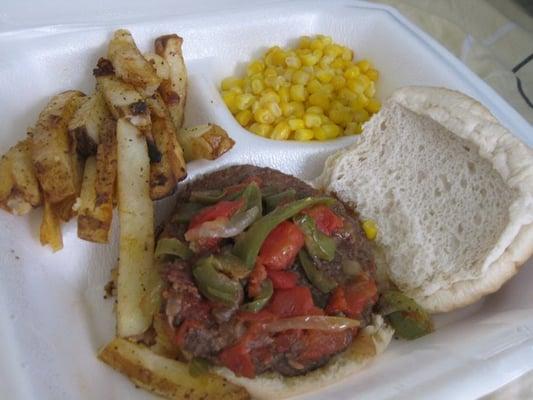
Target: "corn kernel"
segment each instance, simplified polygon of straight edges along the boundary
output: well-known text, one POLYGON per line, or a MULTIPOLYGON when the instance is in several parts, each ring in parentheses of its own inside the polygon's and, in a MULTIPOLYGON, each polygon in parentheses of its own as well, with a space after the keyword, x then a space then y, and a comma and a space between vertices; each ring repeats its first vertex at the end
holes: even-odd
POLYGON ((256 122, 251 125, 248 129, 252 132, 260 136, 264 137, 268 137, 272 129, 272 126, 265 124, 258 123, 256 122))
POLYGON ((360 71, 358 67, 356 66, 351 66, 344 71, 344 77, 349 80, 357 78, 360 74, 360 71))
POLYGON ((316 93, 313 93, 310 95, 308 100, 310 105, 320 107, 323 109, 329 109, 330 107, 330 102, 329 97, 319 92, 316 93))
POLYGON ((346 79, 342 76, 334 76, 330 82, 335 90, 339 90, 340 89, 346 85, 346 79))
POLYGON ((322 69, 320 69, 316 71, 316 75, 319 81, 323 83, 328 83, 333 79, 334 75, 331 71, 322 69))
POLYGON ((294 110, 293 114, 295 117, 302 118, 305 112, 305 107, 303 103, 301 102, 291 102, 293 105, 294 110))
POLYGON ((379 72, 375 69, 371 68, 367 70, 365 74, 371 81, 377 81, 379 77, 379 72))
POLYGON ((261 108, 254 112, 254 118, 256 122, 263 124, 271 124, 275 121, 275 117, 271 112, 271 111, 265 108, 261 108))
POLYGON ((341 59, 345 61, 351 61, 353 57, 353 52, 351 49, 347 48, 343 48, 342 51, 341 55, 341 59))
POLYGON ((275 117, 273 118, 278 118, 282 116, 282 111, 278 103, 272 101, 265 104, 265 108, 270 111, 270 113, 275 117))
POLYGON ((295 71, 292 77, 292 82, 296 84, 306 85, 310 78, 310 74, 306 72, 301 70, 296 70, 298 71, 295 71))
POLYGON ((331 83, 324 83, 321 88, 320 93, 324 94, 329 97, 331 97, 332 96, 335 89, 331 83))
POLYGON ((236 98, 237 94, 235 92, 229 91, 225 91, 223 92, 222 93, 222 97, 224 102, 228 108, 232 113, 235 113, 239 111, 236 104, 236 98))
POLYGON ((326 140, 333 139, 337 137, 341 134, 341 130, 339 126, 332 124, 324 124, 319 128, 315 128, 314 131, 314 136, 319 140, 326 140))
POLYGON ((374 97, 376 91, 375 89, 375 85, 373 81, 370 81, 370 83, 368 87, 364 90, 364 95, 368 97, 374 97))
POLYGON ((363 94, 362 94, 358 96, 358 100, 362 106, 363 108, 367 107, 367 106, 369 102, 369 98, 363 94))
POLYGON ((276 69, 270 66, 266 68, 263 73, 264 78, 273 78, 277 77, 277 73, 276 69))
POLYGON ((342 69, 344 67, 344 63, 342 59, 338 58, 337 57, 330 65, 331 67, 335 69, 342 69))
POLYGON ((353 92, 357 94, 361 94, 365 92, 365 87, 361 79, 357 78, 358 79, 351 79, 347 81, 346 87, 353 92))
POLYGON ((342 52, 342 48, 339 45, 335 44, 329 44, 325 46, 324 50, 324 54, 326 55, 330 55, 334 57, 335 57, 339 56, 342 52))
POLYGON ((263 61, 260 60, 256 60, 247 65, 247 74, 250 76, 255 74, 260 73, 265 69, 265 65, 263 61))
POLYGON ((252 105, 255 101, 255 97, 251 94, 244 93, 242 94, 238 94, 235 99, 235 104, 238 110, 243 110, 247 109, 252 106, 252 105))
POLYGON ((318 38, 315 39, 311 40, 309 47, 313 50, 318 49, 322 49, 327 45, 318 38))
POLYGON ((257 99, 252 105, 251 109, 252 113, 254 113, 258 111, 262 106, 262 105, 257 99))
POLYGON ((371 65, 369 61, 367 60, 362 60, 358 62, 357 65, 359 68, 361 72, 366 73, 371 67, 371 65))
POLYGON ((264 86, 263 82, 259 79, 254 79, 251 81, 251 85, 252 93, 255 94, 260 94, 264 88, 264 86))
POLYGON ((290 57, 286 57, 285 62, 288 67, 295 68, 300 68, 302 64, 300 59, 296 56, 288 56, 290 57))
POLYGON ((319 62, 321 56, 317 54, 311 53, 309 54, 304 54, 300 56, 301 61, 303 65, 308 66, 312 66, 319 62))
POLYGON ((280 100, 281 103, 287 103, 291 100, 290 99, 289 87, 284 86, 279 89, 278 93, 280 100))
POLYGON ((291 130, 288 123, 284 121, 282 121, 277 124, 273 129, 270 135, 271 138, 277 140, 285 140, 289 137, 291 130))
POLYGON ((308 107, 306 110, 307 113, 320 114, 324 114, 324 110, 320 107, 316 106, 310 106, 312 107, 308 107))
POLYGON ((309 48, 311 42, 311 38, 308 36, 302 36, 299 41, 298 47, 301 49, 308 48, 309 48))
POLYGON ((342 88, 339 92, 339 97, 341 100, 346 100, 348 103, 352 101, 357 98, 357 95, 353 92, 346 88, 342 88))
POLYGON ((353 112, 352 117, 353 121, 356 122, 365 122, 369 119, 369 115, 367 111, 364 109, 360 109, 362 110, 357 110, 353 112))
POLYGON ((306 127, 309 128, 319 127, 321 125, 322 121, 319 115, 312 113, 305 112, 303 119, 306 127))
POLYGON ((381 104, 377 99, 371 98, 368 103, 366 107, 366 110, 370 113, 375 113, 379 111, 381 107, 381 104))
POLYGON ((306 90, 304 86, 300 84, 295 84, 297 85, 292 85, 290 88, 290 96, 291 100, 298 101, 305 101, 307 97, 307 95, 306 90))
POLYGON ((326 35, 319 34, 315 37, 320 40, 325 44, 323 45, 329 45, 333 42, 331 37, 326 35))
POLYGON ((309 81, 309 82, 306 86, 307 91, 312 94, 312 93, 316 93, 320 91, 322 89, 322 85, 321 84, 318 80, 313 78, 313 79, 309 81))
POLYGON ((290 129, 295 131, 299 129, 303 129, 305 128, 305 124, 303 120, 304 119, 294 118, 290 118, 289 120, 288 118, 288 122, 290 129))
POLYGON ((344 130, 344 135, 357 135, 361 133, 362 132, 362 128, 361 123, 353 122, 349 122, 344 130))
POLYGON ((314 135, 312 130, 311 129, 307 129, 303 128, 305 129, 299 129, 295 131, 294 135, 294 139, 300 141, 305 141, 312 140, 314 135))
POLYGON ((252 120, 253 116, 252 112, 249 110, 245 110, 238 112, 235 116, 240 125, 244 127, 248 125, 252 120))
POLYGON ((372 220, 368 219, 363 222, 362 225, 364 231, 366 236, 369 240, 374 240, 376 237, 378 233, 378 228, 376 223, 372 220))
POLYGON ((320 114, 321 121, 322 125, 327 124, 333 124, 333 123, 329 118, 328 116, 324 114, 320 114))
POLYGON ((234 87, 241 87, 243 84, 243 80, 235 77, 230 77, 223 79, 221 83, 221 89, 224 90, 229 90, 233 88, 234 87))
POLYGON ((326 55, 323 55, 319 62, 319 66, 324 69, 325 69, 329 68, 331 63, 333 62, 335 58, 334 56, 325 54, 326 55))

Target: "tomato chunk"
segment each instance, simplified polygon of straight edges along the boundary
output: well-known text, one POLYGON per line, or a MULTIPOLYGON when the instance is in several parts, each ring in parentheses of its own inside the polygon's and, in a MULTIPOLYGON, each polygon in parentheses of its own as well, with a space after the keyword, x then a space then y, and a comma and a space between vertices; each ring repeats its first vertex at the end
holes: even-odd
POLYGON ((357 279, 343 286, 340 286, 335 289, 331 295, 326 309, 326 313, 332 315, 342 313, 351 318, 359 318, 367 305, 375 303, 377 299, 377 288, 374 281, 365 275, 360 275, 357 279))
POLYGON ((298 277, 295 273, 287 271, 269 270, 268 272, 268 276, 272 282, 274 289, 289 289, 295 287, 297 282, 298 277))
POLYGON ((348 331, 334 332, 327 332, 315 330, 307 330, 300 340, 301 352, 297 355, 296 360, 301 363, 306 364, 319 361, 325 356, 335 354, 343 350, 351 343, 352 333, 348 331))
POLYGON ((239 341, 236 345, 226 348, 220 353, 219 358, 222 364, 232 371, 238 376, 243 376, 249 378, 255 378, 255 368, 249 350, 243 341, 239 341))
POLYGON ((268 308, 272 313, 281 317, 302 316, 314 312, 316 308, 314 305, 310 289, 307 287, 302 287, 298 286, 290 289, 279 289, 274 292, 271 302, 268 308))
POLYGON ((267 237, 263 243, 259 253, 259 257, 262 263, 267 269, 280 270, 286 269, 292 265, 298 253, 304 244, 305 237, 299 228, 293 223, 289 221, 284 221, 274 228, 267 237))
POLYGON ((328 206, 324 205, 318 205, 303 211, 303 213, 308 215, 314 219, 316 223, 317 228, 326 235, 330 235, 337 230, 341 228, 344 224, 343 219, 333 212, 328 206))
POLYGON ((221 217, 230 218, 234 214, 242 207, 244 203, 243 199, 232 201, 221 201, 211 206, 204 208, 197 213, 191 220, 188 228, 190 229, 195 227, 205 222, 214 220, 221 217))

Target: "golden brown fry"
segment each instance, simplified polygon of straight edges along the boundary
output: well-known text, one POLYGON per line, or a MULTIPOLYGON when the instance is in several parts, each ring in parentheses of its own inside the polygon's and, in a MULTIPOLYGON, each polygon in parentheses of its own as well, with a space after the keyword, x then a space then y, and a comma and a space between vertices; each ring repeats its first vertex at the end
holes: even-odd
POLYGON ((45 196, 44 203, 42 220, 40 228, 40 241, 43 246, 50 245, 54 253, 55 252, 62 249, 63 245, 60 221, 58 217, 55 213, 53 206, 45 196))
POLYGON ((78 218, 78 238, 99 243, 107 243, 113 215, 113 201, 117 170, 116 122, 109 118, 102 125, 99 137, 100 143, 98 147, 96 158, 92 157, 88 158, 85 165, 84 177, 80 199, 78 218))
POLYGON ((175 34, 158 37, 155 41, 155 52, 167 62, 169 69, 169 80, 162 80, 159 90, 162 97, 169 110, 173 122, 177 132, 179 132, 184 123, 184 114, 187 92, 187 72, 186 67, 182 53, 182 47, 183 39, 175 34))
POLYGON ((79 195, 75 195, 67 198, 59 202, 52 205, 54 212, 61 221, 67 222, 71 219, 77 215, 77 211, 73 208, 76 202, 79 195))
POLYGON ((149 176, 150 166, 146 141, 137 128, 124 119, 120 119, 117 123, 117 161, 118 197, 120 231, 119 264, 117 286, 117 335, 121 337, 128 337, 141 334, 151 325, 154 314, 158 308, 160 300, 159 291, 161 283, 161 278, 153 262, 154 240, 154 215, 153 204, 150 198, 149 176))
POLYGON ((124 29, 115 30, 113 37, 108 46, 108 56, 114 68, 116 76, 122 79, 123 81, 132 85, 145 96, 150 96, 154 94, 161 82, 161 78, 159 78, 152 64, 145 59, 137 47, 133 38, 130 32, 124 29))
POLYGON ((97 66, 93 71, 93 75, 96 77, 98 90, 102 93, 111 113, 115 119, 123 118, 127 119, 130 123, 140 128, 145 129, 150 126, 150 113, 142 95, 130 84, 124 82, 115 76, 115 72, 113 66, 109 60, 101 58, 98 61, 97 66))
POLYGON ((31 135, 31 152, 36 175, 41 187, 51 203, 59 202, 78 193, 81 181, 79 160, 76 152, 72 148, 71 141, 67 128, 70 120, 84 99, 84 94, 78 91, 66 91, 53 97, 40 115, 31 135))
POLYGON ((69 124, 69 132, 76 145, 76 149, 79 155, 86 157, 96 154, 97 146, 99 142, 99 133, 102 124, 110 115, 104 97, 100 91, 97 91, 91 95, 87 101, 77 110, 69 124))
POLYGON ((160 55, 153 53, 144 53, 144 57, 154 68, 158 77, 162 80, 166 80, 169 79, 170 70, 168 65, 166 61, 160 55))
POLYGON ((7 153, 0 158, 0 207, 13 214, 18 215, 27 214, 31 209, 41 205, 42 199, 37 179, 35 173, 31 157, 30 140, 25 139, 9 149, 7 153))
POLYGON ((214 124, 206 124, 182 129, 178 135, 178 139, 183 149, 185 160, 190 161, 198 159, 203 159, 212 160, 216 159, 231 149, 235 142, 229 136, 225 130, 219 126, 214 124))
POLYGON ((154 94, 154 96, 146 99, 151 111, 152 127, 152 135, 154 139, 154 146, 151 158, 150 183, 150 192, 152 200, 164 198, 172 194, 176 187, 177 182, 186 177, 185 161, 181 150, 181 146, 177 145, 176 132, 167 109, 159 94, 154 94))
POLYGON ((137 344, 124 339, 116 338, 99 351, 99 358, 113 368, 124 374, 137 385, 168 399, 206 400, 210 399, 225 400, 241 400, 250 399, 250 396, 244 388, 233 384, 218 375, 208 373, 195 377, 190 375, 187 364, 155 354, 143 345, 137 344))

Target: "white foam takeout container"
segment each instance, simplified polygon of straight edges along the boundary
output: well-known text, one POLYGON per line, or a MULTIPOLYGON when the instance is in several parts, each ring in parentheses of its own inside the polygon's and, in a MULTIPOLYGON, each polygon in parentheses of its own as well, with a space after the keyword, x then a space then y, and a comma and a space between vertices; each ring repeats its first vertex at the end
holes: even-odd
MULTIPOLYGON (((225 107, 217 91, 217 85, 222 78, 242 69, 245 62, 269 46, 292 44, 299 35, 323 33, 355 50, 357 55, 372 60, 381 73, 377 94, 384 99, 396 88, 406 85, 438 85, 463 91, 485 104, 504 125, 529 145, 533 145, 533 133, 530 125, 490 88, 442 47, 390 8, 343 0, 330 2, 289 2, 209 14, 169 17, 133 23, 109 23, 98 25, 65 25, 0 33, 1 154, 24 136, 26 127, 32 125, 49 97, 57 92, 73 88, 91 92, 95 84, 90 72, 99 56, 104 55, 111 32, 120 26, 130 29, 142 51, 152 51, 153 41, 158 35, 175 32, 184 38, 184 52, 190 75, 186 125, 209 121, 222 125, 236 141, 235 149, 215 162, 196 161, 189 165, 189 177, 231 164, 250 163, 277 168, 305 179, 311 179, 319 173, 328 154, 351 143, 352 137, 324 143, 276 142, 251 135, 239 126, 225 107)), ((114 336, 113 300, 103 300, 103 289, 117 260, 118 225, 115 216, 111 245, 97 245, 77 239, 75 220, 63 226, 64 249, 56 254, 40 246, 37 235, 42 212, 38 210, 25 217, 16 217, 0 212, 0 398, 25 399, 146 399, 152 395, 135 388, 129 381, 96 359, 96 350, 114 336)), ((414 342, 394 342, 370 367, 342 382, 305 397, 311 399, 349 399, 474 398, 489 393, 533 368, 533 269, 526 267, 498 292, 463 310, 436 317, 437 332, 414 342)), ((156 204, 158 222, 169 215, 173 200, 167 199, 156 204)))

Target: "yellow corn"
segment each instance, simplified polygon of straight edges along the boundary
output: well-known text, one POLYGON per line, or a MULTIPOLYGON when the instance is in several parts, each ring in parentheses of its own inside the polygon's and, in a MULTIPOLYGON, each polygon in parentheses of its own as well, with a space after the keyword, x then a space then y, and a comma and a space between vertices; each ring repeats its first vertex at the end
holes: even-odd
POLYGON ((376 237, 378 233, 378 228, 376 223, 372 220, 368 219, 368 220, 363 221, 362 226, 366 236, 369 240, 374 240, 376 237))
POLYGON ((296 118, 290 118, 292 119, 288 119, 288 122, 290 129, 295 131, 299 129, 303 129, 305 128, 305 124, 303 120, 304 119, 296 118))
POLYGON ((299 129, 295 131, 294 136, 294 140, 305 141, 312 140, 314 135, 312 130, 303 128, 304 129, 299 129))
POLYGON ((273 129, 270 135, 271 138, 277 140, 287 140, 291 132, 291 128, 290 128, 288 123, 284 121, 282 121, 277 124, 273 129))
POLYGON ((362 124, 381 108, 381 104, 375 97, 376 88, 375 83, 379 78, 379 73, 368 60, 353 61, 354 53, 350 49, 335 43, 328 36, 318 35, 311 37, 301 37, 296 49, 283 49, 278 46, 271 47, 260 57, 248 63, 244 77, 232 76, 224 79, 220 85, 223 100, 240 125, 259 135, 280 140, 327 140, 343 135, 351 135, 360 133, 362 124))
POLYGON ((321 125, 322 121, 319 115, 312 113, 305 112, 303 119, 306 127, 309 128, 319 127, 321 125))
POLYGON ((246 126, 251 122, 253 118, 253 113, 249 110, 245 110, 238 112, 235 116, 240 125, 245 127, 246 126))

